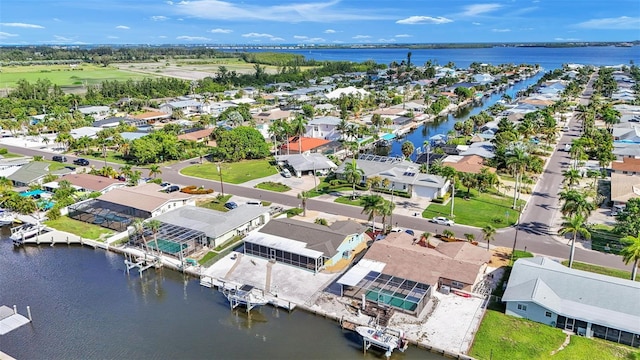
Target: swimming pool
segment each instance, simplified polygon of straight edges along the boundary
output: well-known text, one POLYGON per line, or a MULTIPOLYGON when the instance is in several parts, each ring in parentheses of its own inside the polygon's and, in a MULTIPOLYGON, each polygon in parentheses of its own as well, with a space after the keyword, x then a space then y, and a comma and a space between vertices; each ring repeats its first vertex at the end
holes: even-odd
POLYGON ((19 195, 23 197, 32 197, 45 193, 45 191, 40 189, 35 189, 37 190, 34 190, 22 192, 19 195))

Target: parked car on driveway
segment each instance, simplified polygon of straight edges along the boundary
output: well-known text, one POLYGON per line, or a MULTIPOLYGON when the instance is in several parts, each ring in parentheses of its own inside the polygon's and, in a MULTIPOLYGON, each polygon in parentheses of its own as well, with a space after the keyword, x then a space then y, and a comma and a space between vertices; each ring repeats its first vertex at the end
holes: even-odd
POLYGON ((446 218, 447 217, 435 217, 431 219, 430 218, 430 222, 442 225, 450 226, 454 225, 454 221, 446 218))
POLYGON ((224 204, 224 207, 230 210, 237 208, 239 206, 234 202, 228 202, 224 204))
POLYGON ((83 166, 87 166, 89 165, 89 161, 86 159, 82 158, 78 158, 73 161, 73 164, 83 166))
POLYGON ((281 175, 286 178, 291 178, 291 174, 289 170, 285 168, 285 169, 282 170, 281 175))

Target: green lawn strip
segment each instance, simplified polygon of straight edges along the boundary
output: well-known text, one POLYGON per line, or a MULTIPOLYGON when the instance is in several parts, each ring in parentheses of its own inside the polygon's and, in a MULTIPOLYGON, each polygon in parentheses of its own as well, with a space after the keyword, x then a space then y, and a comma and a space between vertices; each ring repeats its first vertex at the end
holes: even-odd
POLYGON ((572 335, 570 344, 564 349, 552 356, 551 352, 558 349, 567 337, 560 329, 528 320, 506 315, 496 311, 488 310, 485 315, 475 338, 470 355, 478 359, 586 359, 614 359, 627 358, 635 351, 633 348, 598 339, 587 339, 572 335))
POLYGON ((347 195, 349 196, 342 196, 335 199, 334 202, 344 204, 356 206, 362 206, 362 200, 359 198, 354 199, 356 200, 352 200, 351 195, 347 195))
POLYGON ((23 155, 17 154, 8 152, 4 154, 2 154, 3 159, 4 158, 20 158, 25 156, 23 155))
POLYGON ((210 251, 206 254, 199 260, 198 261, 199 264, 202 265, 206 263, 215 257, 219 253, 212 251, 210 251))
MULTIPOLYGON (((276 167, 272 165, 268 159, 259 159, 257 160, 244 160, 239 162, 229 163, 223 163, 221 167, 222 169, 222 180, 227 183, 238 184, 276 174, 278 173, 276 167)), ((220 176, 217 169, 217 164, 211 163, 205 163, 186 167, 180 171, 184 175, 213 180, 220 180, 220 176)))
POLYGON ((232 195, 226 195, 219 198, 215 198, 210 201, 199 203, 196 206, 201 207, 219 211, 224 212, 230 211, 228 209, 224 207, 224 204, 230 199, 232 195))
POLYGON ((286 192, 290 190, 292 188, 284 184, 275 182, 264 182, 256 185, 255 187, 259 189, 277 192, 286 192))
POLYGON ((624 247, 620 240, 622 238, 620 235, 613 232, 613 227, 607 225, 601 224, 595 224, 590 227, 591 239, 591 248, 594 250, 607 253, 619 254, 620 250, 624 247))
MULTIPOLYGON (((623 270, 612 268, 605 267, 591 264, 579 262, 573 262, 573 269, 581 270, 594 273, 615 277, 629 280, 631 277, 631 272, 623 270)), ((568 259, 562 262, 563 265, 568 266, 568 259)), ((636 281, 640 281, 640 274, 637 274, 636 281)))
POLYGON ((45 65, 23 66, 3 66, 2 71, 2 87, 14 88, 16 84, 21 78, 33 83, 40 79, 49 79, 51 83, 63 86, 77 86, 98 84, 105 80, 125 80, 129 79, 142 80, 143 78, 154 77, 153 75, 141 74, 120 70, 113 67, 102 67, 86 64, 82 64, 73 69, 68 65, 45 65))
POLYGON ((49 163, 50 164, 48 169, 49 171, 50 172, 66 168, 68 166, 73 166, 65 163, 50 161, 44 160, 44 161, 49 163))
POLYGON ((58 230, 71 233, 87 239, 98 240, 104 234, 113 234, 113 231, 94 224, 87 223, 64 216, 54 220, 49 220, 45 221, 45 225, 58 230))
MULTIPOLYGON (((456 223, 478 227, 483 227, 489 224, 497 228, 502 228, 513 225, 517 221, 518 211, 511 208, 513 202, 512 198, 484 193, 479 194, 474 190, 471 191, 471 197, 467 200, 464 199, 467 195, 466 189, 459 189, 456 193, 456 197, 454 207, 454 220, 456 223)), ((449 217, 450 211, 450 203, 445 204, 431 204, 421 215, 425 218, 431 218, 439 216, 449 217)), ((519 200, 518 204, 524 204, 524 200, 519 200)))

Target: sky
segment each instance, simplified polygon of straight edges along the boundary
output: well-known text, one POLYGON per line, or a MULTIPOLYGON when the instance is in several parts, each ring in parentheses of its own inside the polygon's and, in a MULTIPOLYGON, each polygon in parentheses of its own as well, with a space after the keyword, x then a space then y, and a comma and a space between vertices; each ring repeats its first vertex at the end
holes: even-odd
POLYGON ((317 0, 313 1, 253 0, 234 1, 208 0, 0 0, 0 45, 63 44, 244 44, 265 45, 288 44, 348 44, 517 42, 627 41, 640 40, 640 0, 510 0, 477 2, 472 0, 317 0))

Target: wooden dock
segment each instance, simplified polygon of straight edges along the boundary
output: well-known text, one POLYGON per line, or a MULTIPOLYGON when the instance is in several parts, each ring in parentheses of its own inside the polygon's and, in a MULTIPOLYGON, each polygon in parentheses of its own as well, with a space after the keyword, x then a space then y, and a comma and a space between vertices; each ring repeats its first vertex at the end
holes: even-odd
POLYGON ((27 310, 29 314, 29 318, 23 316, 17 313, 16 306, 14 305, 13 309, 7 306, 2 305, 4 306, 0 306, 0 335, 4 335, 18 328, 31 322, 30 315, 30 310, 28 306, 27 310))

